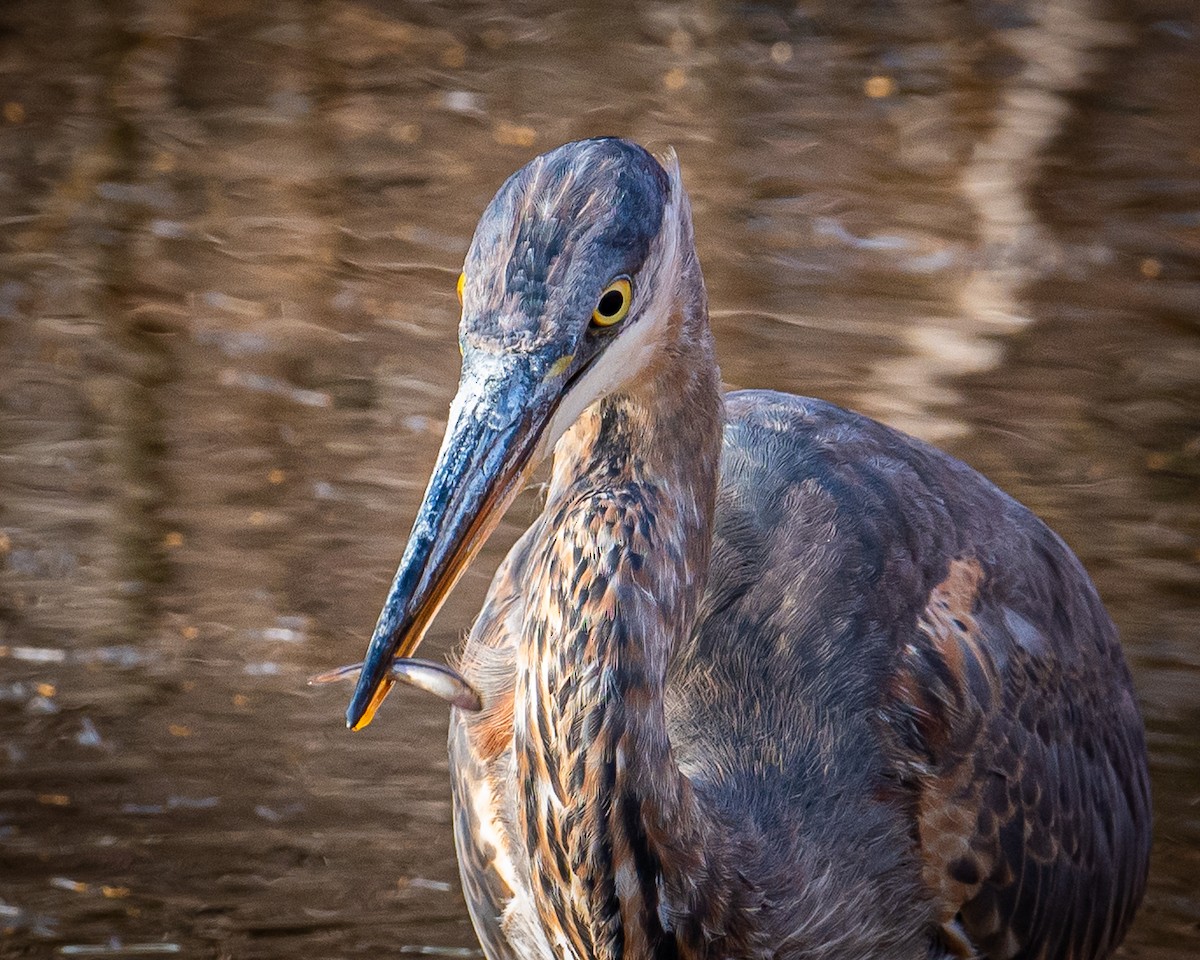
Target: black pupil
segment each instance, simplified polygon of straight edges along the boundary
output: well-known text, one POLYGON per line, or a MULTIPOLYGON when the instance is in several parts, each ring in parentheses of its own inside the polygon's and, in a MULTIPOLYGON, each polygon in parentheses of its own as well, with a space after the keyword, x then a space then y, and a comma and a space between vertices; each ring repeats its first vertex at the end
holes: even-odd
POLYGON ((597 307, 598 313, 605 317, 611 317, 616 315, 620 310, 624 301, 624 294, 619 290, 608 290, 601 298, 597 307))

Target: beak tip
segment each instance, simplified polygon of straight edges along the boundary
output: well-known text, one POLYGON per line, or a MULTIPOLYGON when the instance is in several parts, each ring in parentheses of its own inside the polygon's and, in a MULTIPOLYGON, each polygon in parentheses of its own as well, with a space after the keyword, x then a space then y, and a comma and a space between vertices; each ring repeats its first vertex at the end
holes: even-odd
POLYGON ((359 731, 365 727, 370 723, 372 711, 360 706, 357 695, 348 708, 346 714, 346 725, 349 730, 354 731, 359 731))
POLYGON ((386 674, 375 682, 368 678, 365 668, 346 712, 347 726, 352 732, 362 730, 371 723, 379 707, 390 691, 395 681, 386 674))
POLYGON ((364 715, 368 712, 365 705, 362 701, 361 691, 356 689, 350 703, 347 708, 346 713, 346 725, 349 730, 356 731, 362 728, 364 715))

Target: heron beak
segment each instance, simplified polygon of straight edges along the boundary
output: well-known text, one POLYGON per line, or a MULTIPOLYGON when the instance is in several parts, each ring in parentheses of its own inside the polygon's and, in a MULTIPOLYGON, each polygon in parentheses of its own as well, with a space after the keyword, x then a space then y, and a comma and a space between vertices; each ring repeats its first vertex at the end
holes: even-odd
POLYGON ((557 392, 546 392, 532 357, 488 354, 467 359, 437 462, 389 593, 377 622, 347 714, 347 725, 355 731, 367 726, 394 683, 393 660, 412 656, 442 604, 536 466, 535 449, 556 405, 557 392))

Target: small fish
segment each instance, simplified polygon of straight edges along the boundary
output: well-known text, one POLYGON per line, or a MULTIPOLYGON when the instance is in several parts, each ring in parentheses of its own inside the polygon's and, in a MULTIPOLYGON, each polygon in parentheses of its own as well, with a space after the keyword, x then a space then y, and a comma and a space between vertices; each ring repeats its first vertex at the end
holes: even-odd
MULTIPOLYGON (((429 692, 447 703, 466 711, 476 712, 482 709, 481 696, 457 671, 443 664, 415 658, 396 658, 392 663, 380 696, 376 698, 375 708, 394 683, 399 681, 429 692)), ((360 662, 310 677, 308 683, 312 685, 357 679, 364 665, 360 662)))

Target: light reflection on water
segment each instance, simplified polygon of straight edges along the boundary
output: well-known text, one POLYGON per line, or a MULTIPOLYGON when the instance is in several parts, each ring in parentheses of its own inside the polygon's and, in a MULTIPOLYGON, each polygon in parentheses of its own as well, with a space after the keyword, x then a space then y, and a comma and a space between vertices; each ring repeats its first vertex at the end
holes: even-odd
MULTIPOLYGON (((1200 268, 1200 19, 1184 0, 1133 0, 1119 22, 1088 0, 728 7, 698 4, 477 5, 465 10, 429 4, 74 3, 66 16, 42 0, 17 0, 0 11, 0 214, 5 226, 0 282, 0 954, 279 956, 474 952, 475 945, 456 886, 441 705, 402 691, 367 734, 344 733, 339 692, 309 690, 305 676, 359 658, 434 456, 456 375, 454 279, 477 215, 499 182, 533 153, 575 137, 611 132, 677 147, 691 189, 725 381, 825 396, 933 439, 978 467, 1045 517, 1082 555, 1123 632, 1149 723, 1159 824, 1150 894, 1126 955, 1182 958, 1200 950, 1200 736, 1200 268)), ((477 607, 490 570, 538 504, 527 492, 439 619, 431 656, 450 647, 477 607)))

